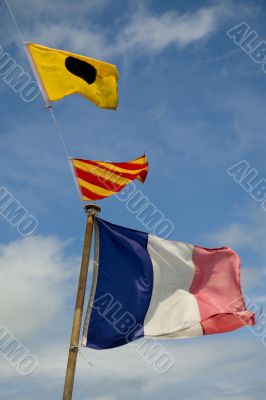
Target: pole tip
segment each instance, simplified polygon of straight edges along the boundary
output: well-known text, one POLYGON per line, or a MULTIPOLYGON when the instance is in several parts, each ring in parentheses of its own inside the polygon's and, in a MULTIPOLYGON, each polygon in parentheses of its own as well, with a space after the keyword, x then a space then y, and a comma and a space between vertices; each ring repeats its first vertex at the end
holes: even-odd
POLYGON ((84 207, 85 212, 87 215, 91 214, 95 216, 99 213, 101 212, 101 207, 97 206, 99 205, 93 204, 89 204, 84 207))

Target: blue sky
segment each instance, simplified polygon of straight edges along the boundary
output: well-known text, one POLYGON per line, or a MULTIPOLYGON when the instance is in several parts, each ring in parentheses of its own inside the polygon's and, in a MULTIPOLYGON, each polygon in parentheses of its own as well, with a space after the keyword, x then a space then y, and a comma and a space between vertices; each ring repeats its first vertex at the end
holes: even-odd
MULTIPOLYGON (((171 239, 210 247, 228 245, 237 250, 243 261, 243 287, 250 300, 261 305, 265 302, 266 265, 265 260, 266 212, 225 172, 229 167, 244 159, 259 172, 261 178, 266 178, 265 153, 266 138, 265 89, 266 76, 260 65, 255 63, 225 33, 243 20, 264 40, 266 36, 265 20, 266 10, 264 1, 144 1, 100 0, 58 1, 9 0, 26 40, 102 59, 116 64, 119 70, 119 106, 117 112, 100 110, 79 96, 71 96, 54 104, 54 112, 63 132, 68 151, 74 157, 119 161, 131 160, 146 151, 150 162, 149 177, 144 185, 137 183, 138 187, 176 226, 171 239)), ((77 278, 84 231, 85 217, 69 168, 63 148, 40 95, 33 103, 26 103, 0 78, 1 113, 0 148, 0 182, 40 221, 37 234, 25 239, 0 216, 1 320, 39 359, 40 369, 30 377, 21 377, 5 359, 0 359, 0 398, 13 400, 54 399, 61 396, 77 278)), ((247 329, 223 335, 163 343, 175 358, 175 367, 167 374, 158 376, 133 349, 127 347, 105 352, 83 350, 84 357, 94 363, 92 368, 80 357, 74 399, 113 400, 140 398, 146 400, 161 398, 210 399, 259 400, 265 397, 264 371, 266 350, 259 336, 247 329)), ((16 31, 3 0, 0 4, 1 37, 0 44, 27 72, 31 72, 16 31)), ((102 210, 101 217, 115 223, 141 230, 146 230, 116 197, 101 201, 102 210)))

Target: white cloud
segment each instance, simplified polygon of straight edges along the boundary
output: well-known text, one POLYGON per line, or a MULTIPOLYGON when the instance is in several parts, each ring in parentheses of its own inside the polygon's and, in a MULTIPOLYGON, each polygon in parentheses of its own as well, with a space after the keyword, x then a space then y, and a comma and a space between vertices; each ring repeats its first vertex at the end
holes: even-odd
POLYGON ((21 340, 37 334, 51 326, 55 321, 64 321, 65 316, 62 312, 69 294, 69 283, 71 276, 71 266, 73 270, 73 260, 66 260, 64 253, 64 244, 54 237, 36 236, 18 240, 9 244, 0 246, 0 284, 1 288, 0 299, 0 306, 1 324, 5 325, 21 340))
POLYGON ((226 245, 234 248, 241 249, 252 250, 264 257, 266 251, 265 248, 266 222, 266 214, 257 202, 252 200, 247 206, 239 205, 239 204, 234 207, 235 211, 232 220, 232 222, 215 231, 203 236, 213 245, 221 246, 226 245), (235 222, 239 220, 242 222, 235 222))
POLYGON ((207 38, 218 30, 226 19, 247 12, 244 5, 235 6, 233 2, 229 0, 206 7, 202 7, 193 12, 181 13, 173 9, 160 14, 156 14, 149 10, 141 3, 135 2, 135 7, 130 9, 132 16, 127 23, 113 23, 118 29, 118 33, 114 33, 113 27, 104 29, 101 23, 101 28, 93 21, 91 13, 99 10, 108 12, 112 2, 105 0, 98 2, 94 1, 88 7, 88 2, 81 0, 78 7, 73 7, 73 3, 60 1, 57 5, 57 13, 54 13, 54 2, 50 0, 46 2, 42 1, 38 3, 28 0, 24 3, 14 3, 14 11, 21 20, 21 24, 26 40, 37 42, 53 47, 57 47, 104 58, 112 56, 126 55, 129 51, 131 55, 140 51, 155 52, 157 53, 172 45, 183 47, 207 38), (23 24, 23 18, 27 18, 27 24, 23 24))
POLYGON ((244 293, 249 290, 255 287, 260 283, 263 278, 264 280, 263 271, 263 270, 258 268, 244 267, 243 266, 242 271, 241 280, 244 293))
POLYGON ((96 400, 117 400, 117 397, 116 397, 112 395, 107 395, 105 396, 101 396, 94 399, 96 400))
POLYGON ((207 37, 217 29, 224 14, 223 8, 215 6, 214 7, 202 8, 193 13, 187 13, 182 15, 175 11, 169 11, 157 16, 147 11, 142 11, 133 16, 132 20, 124 28, 120 33, 118 37, 116 52, 122 52, 129 50, 142 49, 156 52, 160 52, 166 47, 174 44, 183 47, 191 43, 207 37))
MULTIPOLYGON (((71 51, 78 53, 85 53, 88 55, 98 56, 99 57, 105 54, 109 55, 110 51, 104 35, 99 32, 88 24, 87 28, 86 30, 79 27, 75 27, 66 23, 55 24, 49 24, 48 33, 46 26, 38 27, 31 35, 31 41, 39 43, 53 47, 71 51)), ((28 39, 30 36, 28 33, 27 35, 28 39)))
MULTIPOLYGON (((194 400, 197 394, 189 384, 192 380, 205 388, 210 397, 201 397, 205 400, 212 398, 210 394, 217 395, 217 399, 223 399, 222 394, 227 393, 233 395, 236 383, 243 388, 241 393, 245 396, 254 378, 255 369, 261 371, 264 364, 263 346, 258 338, 252 342, 248 340, 240 340, 230 334, 189 340, 176 341, 175 343, 161 342, 174 357, 176 362, 175 367, 166 374, 158 375, 130 346, 104 351, 95 351, 88 349, 82 350, 83 359, 79 356, 76 376, 75 395, 78 400, 87 400, 88 389, 93 399, 104 400, 114 400, 122 398, 134 399, 137 393, 143 399, 151 399, 163 392, 167 396, 168 390, 177 385, 182 392, 190 393, 190 398, 194 400), (89 366, 86 361, 93 362, 93 366, 89 366), (249 358, 249 363, 242 362, 249 358), (208 375, 208 382, 205 380, 208 375)), ((61 393, 65 374, 67 349, 63 347, 61 342, 53 343, 46 339, 38 354, 40 366, 37 372, 30 378, 32 386, 36 388, 44 387, 44 383, 49 382, 41 392, 39 399, 50 398, 49 393, 61 393)), ((17 374, 16 370, 10 368, 10 374, 5 373, 7 370, 1 362, 0 367, 1 376, 12 380, 17 374)), ((263 372, 256 375, 258 382, 262 379, 263 372)), ((29 395, 28 400, 34 400, 34 395, 29 395)), ((19 400, 23 399, 22 395, 19 400)))
MULTIPOLYGON (((146 360, 129 345, 113 349, 100 351, 89 349, 81 349, 82 356, 79 355, 79 359, 77 371, 77 378, 82 385, 86 384, 86 380, 89 372, 92 380, 96 383, 102 380, 119 381, 119 379, 128 380, 136 380, 145 381, 144 390, 149 392, 153 388, 162 384, 180 382, 184 382, 197 376, 198 373, 209 370, 214 363, 219 364, 220 367, 230 359, 232 370, 234 365, 238 365, 239 359, 247 357, 254 351, 259 350, 260 343, 256 342, 252 344, 247 341, 244 350, 243 347, 245 342, 241 341, 239 342, 235 341, 233 337, 229 334, 225 336, 207 337, 196 339, 170 341, 160 341, 167 351, 171 353, 175 360, 175 365, 170 371, 164 374, 158 374, 146 360)), ((40 379, 56 379, 64 375, 66 364, 66 357, 67 349, 62 346, 62 343, 50 343, 49 347, 43 345, 39 353, 40 368, 36 374, 40 379)))
POLYGON ((240 247, 238 248, 248 247, 256 245, 256 238, 257 234, 251 230, 249 231, 246 225, 242 223, 238 223, 232 222, 232 223, 222 228, 215 232, 208 234, 207 236, 210 241, 220 246, 222 246, 226 244, 231 247, 240 247))

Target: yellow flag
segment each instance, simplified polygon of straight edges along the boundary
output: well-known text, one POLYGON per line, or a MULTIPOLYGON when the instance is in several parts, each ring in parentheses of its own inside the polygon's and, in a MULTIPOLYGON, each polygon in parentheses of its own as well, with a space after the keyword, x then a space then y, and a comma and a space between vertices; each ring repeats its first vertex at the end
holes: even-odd
POLYGON ((48 102, 56 101, 68 95, 79 93, 99 107, 110 109, 116 109, 118 101, 118 91, 117 87, 118 73, 116 66, 108 63, 80 55, 47 47, 38 44, 26 43, 27 49, 35 73, 43 90, 43 95, 48 102))

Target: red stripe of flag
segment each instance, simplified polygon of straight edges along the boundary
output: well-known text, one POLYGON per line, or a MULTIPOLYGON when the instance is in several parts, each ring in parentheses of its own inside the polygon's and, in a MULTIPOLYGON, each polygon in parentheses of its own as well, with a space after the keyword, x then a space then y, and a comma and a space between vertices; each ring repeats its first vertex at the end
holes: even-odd
MULTIPOLYGON (((106 171, 111 172, 124 178, 126 178, 132 180, 136 179, 137 176, 142 174, 142 171, 139 173, 132 174, 123 172, 115 171, 110 168, 100 165, 93 161, 85 161, 78 159, 74 159, 83 162, 87 164, 92 165, 98 167, 98 168, 106 171)), ((147 173, 148 172, 144 171, 146 174, 147 176, 147 173)), ((77 167, 73 167, 76 169, 77 169, 77 167)), ((92 173, 93 175, 93 172, 92 173)))
POLYGON ((76 174, 77 176, 87 182, 87 183, 95 185, 101 188, 115 192, 122 190, 125 185, 120 185, 113 182, 107 179, 100 177, 97 176, 89 172, 86 172, 76 167, 75 166, 76 174))
MULTIPOLYGON (((130 171, 138 170, 143 168, 143 169, 148 167, 148 163, 143 164, 131 164, 130 162, 118 163, 104 162, 110 165, 110 169, 112 165, 118 167, 126 169, 130 171)), ((78 159, 74 159, 76 160, 86 164, 94 165, 99 167, 100 168, 106 169, 106 167, 108 171, 108 167, 103 165, 100 165, 101 161, 97 161, 78 159)), ((122 172, 118 172, 119 174, 122 172)))
POLYGON ((98 200, 106 198, 106 196, 102 196, 93 192, 92 192, 86 188, 85 188, 81 186, 80 187, 81 193, 86 197, 91 200, 98 200))

